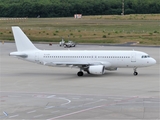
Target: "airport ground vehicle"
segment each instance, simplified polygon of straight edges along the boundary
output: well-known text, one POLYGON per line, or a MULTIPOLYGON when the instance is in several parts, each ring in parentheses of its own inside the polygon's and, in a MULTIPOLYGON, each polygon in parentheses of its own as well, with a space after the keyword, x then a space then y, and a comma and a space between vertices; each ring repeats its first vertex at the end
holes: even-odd
POLYGON ((62 39, 59 43, 60 46, 63 46, 65 42, 63 38, 62 39))
POLYGON ((68 42, 63 44, 64 47, 75 47, 76 45, 76 43, 72 41, 68 41, 68 42))
POLYGON ((67 42, 65 42, 63 38, 62 39, 59 43, 60 48, 61 46, 68 47, 75 47, 76 45, 76 43, 70 40, 67 42))

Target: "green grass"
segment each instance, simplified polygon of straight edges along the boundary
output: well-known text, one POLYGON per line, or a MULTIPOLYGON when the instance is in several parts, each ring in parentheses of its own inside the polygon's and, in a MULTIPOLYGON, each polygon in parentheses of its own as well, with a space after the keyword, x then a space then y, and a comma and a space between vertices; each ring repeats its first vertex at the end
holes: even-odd
POLYGON ((6 21, 0 20, 0 40, 13 40, 13 36, 11 30, 11 26, 20 26, 24 31, 29 38, 33 41, 55 42, 59 42, 60 41, 62 37, 66 40, 70 39, 76 42, 81 43, 114 43, 135 42, 139 42, 139 44, 154 45, 160 45, 160 25, 159 20, 160 22, 160 16, 159 14, 153 15, 149 14, 151 15, 130 15, 120 16, 116 15, 110 16, 112 15, 106 16, 85 16, 84 15, 82 19, 66 18, 29 18, 29 19, 18 22, 10 20, 11 21, 6 21))

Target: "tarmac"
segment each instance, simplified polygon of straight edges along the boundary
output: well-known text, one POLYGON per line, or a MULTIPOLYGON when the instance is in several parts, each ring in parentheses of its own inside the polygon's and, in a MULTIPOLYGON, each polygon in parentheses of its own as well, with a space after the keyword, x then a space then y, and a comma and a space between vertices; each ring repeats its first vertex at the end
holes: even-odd
MULTIPOLYGON (((71 50, 135 50, 142 51, 147 53, 157 61, 156 65, 150 67, 142 68, 137 69, 138 73, 138 77, 133 75, 133 69, 129 68, 121 68, 116 71, 107 71, 103 76, 91 75, 86 74, 82 77, 78 77, 76 73, 80 70, 75 68, 61 67, 50 67, 36 64, 25 61, 9 56, 10 52, 16 51, 16 47, 14 43, 5 43, 0 45, 0 119, 5 120, 5 119, 20 120, 32 120, 36 119, 47 120, 67 120, 65 119, 72 120, 114 120, 159 120, 160 118, 160 71, 160 47, 155 47, 127 46, 120 46, 86 45, 78 45, 74 48, 68 48, 71 50)), ((40 49, 48 49, 52 50, 69 49, 67 48, 59 47, 58 43, 51 46, 47 44, 36 44, 34 45, 40 49)))

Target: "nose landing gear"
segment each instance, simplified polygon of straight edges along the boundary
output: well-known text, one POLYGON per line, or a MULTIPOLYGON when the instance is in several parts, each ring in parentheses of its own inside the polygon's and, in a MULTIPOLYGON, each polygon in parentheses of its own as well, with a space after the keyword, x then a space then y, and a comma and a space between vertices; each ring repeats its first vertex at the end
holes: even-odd
POLYGON ((137 68, 134 68, 134 72, 133 75, 137 76, 138 75, 137 68))

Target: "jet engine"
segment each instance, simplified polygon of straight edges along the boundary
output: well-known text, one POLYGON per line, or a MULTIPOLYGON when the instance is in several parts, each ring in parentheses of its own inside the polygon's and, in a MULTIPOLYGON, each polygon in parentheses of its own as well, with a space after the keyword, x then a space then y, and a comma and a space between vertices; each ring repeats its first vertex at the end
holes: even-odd
POLYGON ((106 68, 102 65, 97 65, 93 66, 89 66, 88 71, 91 75, 92 74, 100 75, 104 74, 104 68, 106 68))

